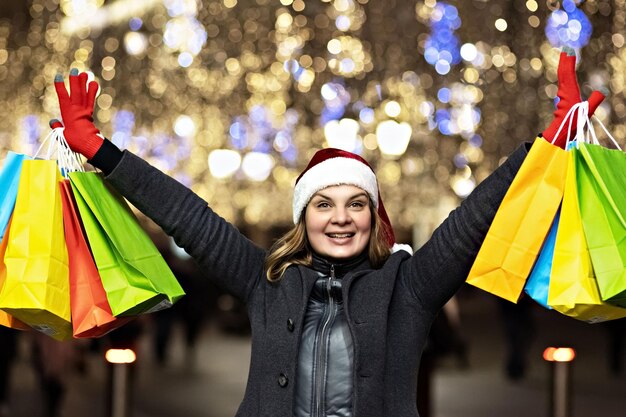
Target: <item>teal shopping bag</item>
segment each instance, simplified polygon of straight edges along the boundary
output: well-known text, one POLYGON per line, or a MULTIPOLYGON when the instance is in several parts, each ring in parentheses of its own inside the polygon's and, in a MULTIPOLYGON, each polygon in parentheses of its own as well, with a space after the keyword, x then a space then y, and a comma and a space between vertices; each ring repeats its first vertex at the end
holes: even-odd
POLYGON ((575 155, 575 161, 578 179, 579 202, 584 231, 602 299, 611 304, 626 307, 626 174, 626 154, 622 151, 609 149, 593 144, 581 144, 575 155))
POLYGON ((28 156, 9 151, 4 161, 0 175, 0 241, 4 235, 7 226, 15 205, 22 163, 24 159, 31 159, 28 156))
POLYGON ((544 242, 536 262, 527 280, 524 290, 531 298, 544 307, 548 309, 553 309, 548 304, 548 296, 551 271, 557 231, 559 223, 560 209, 556 214, 549 232, 544 242))
POLYGON ((69 175, 79 211, 87 236, 112 312, 116 316, 126 316, 152 312, 170 307, 183 296, 184 292, 167 264, 122 197, 106 185, 101 175, 94 172, 74 172, 69 175))

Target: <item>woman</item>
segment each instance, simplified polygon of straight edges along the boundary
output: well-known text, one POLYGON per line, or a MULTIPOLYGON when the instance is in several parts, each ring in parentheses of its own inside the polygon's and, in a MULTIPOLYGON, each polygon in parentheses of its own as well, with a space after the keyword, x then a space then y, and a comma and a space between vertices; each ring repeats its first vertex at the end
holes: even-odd
MULTIPOLYGON (((67 140, 73 150, 81 153, 104 172, 109 182, 198 261, 207 276, 246 303, 252 330, 251 364, 245 396, 236 416, 294 416, 417 417, 415 401, 417 369, 430 326, 441 307, 462 285, 503 196, 526 155, 528 146, 522 145, 460 205, 434 233, 431 239, 413 255, 401 249, 392 253, 395 242, 393 231, 381 200, 375 174, 361 157, 335 148, 318 151, 296 182, 293 203, 294 229, 278 240, 268 253, 253 244, 189 190, 127 151, 123 152, 101 136, 91 119, 97 83, 86 84, 86 74, 70 73, 70 97, 59 75, 55 80, 67 140)), ((574 71, 575 57, 562 52, 559 69, 559 102, 553 123, 543 134, 552 140, 567 110, 581 99, 574 71)), ((605 97, 595 92, 589 99, 592 111, 605 97)), ((567 131, 554 141, 562 146, 567 131)), ((52 127, 62 126, 56 120, 52 127)))

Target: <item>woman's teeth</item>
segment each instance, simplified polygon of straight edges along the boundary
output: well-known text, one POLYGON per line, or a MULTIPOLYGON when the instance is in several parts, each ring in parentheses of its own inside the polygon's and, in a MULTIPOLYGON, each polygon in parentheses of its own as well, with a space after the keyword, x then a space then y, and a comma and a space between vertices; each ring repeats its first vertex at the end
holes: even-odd
POLYGON ((327 235, 330 237, 333 238, 345 238, 350 237, 354 235, 353 233, 332 233, 327 235))

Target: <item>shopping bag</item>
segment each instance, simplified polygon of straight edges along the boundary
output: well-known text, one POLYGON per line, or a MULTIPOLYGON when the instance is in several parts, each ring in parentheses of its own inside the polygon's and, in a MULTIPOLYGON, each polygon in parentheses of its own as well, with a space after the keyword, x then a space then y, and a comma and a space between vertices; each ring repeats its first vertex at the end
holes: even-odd
POLYGON ((535 264, 528 278, 523 291, 539 304, 548 309, 552 309, 548 304, 548 294, 553 257, 556 238, 556 234, 559 222, 560 214, 560 208, 556 214, 547 236, 543 244, 535 264))
MULTIPOLYGON (((0 310, 0 325, 11 328, 23 330, 28 330, 30 326, 28 326, 4 311, 0 310)), ((8 232, 3 237, 0 242, 0 292, 1 294, 6 276, 6 267, 4 261, 8 239, 8 232)), ((10 227, 10 218, 8 219, 6 230, 8 231, 10 227)))
POLYGON ((534 143, 511 184, 498 210, 467 278, 467 283, 513 302, 517 302, 551 225, 562 198, 567 160, 567 152, 543 139, 537 138, 534 143))
POLYGON ((69 180, 63 180, 60 184, 66 244, 68 249, 69 266, 70 301, 73 332, 73 336, 77 338, 99 337, 126 323, 128 319, 113 316, 97 269, 82 229, 82 225, 75 205, 71 187, 69 180))
POLYGON ((7 225, 15 204, 22 162, 25 159, 30 159, 27 156, 9 151, 5 159, 0 175, 0 240, 4 236, 7 225))
POLYGON ((157 249, 146 233, 141 227, 131 210, 121 196, 106 185, 100 174, 93 172, 74 172, 69 175, 77 205, 98 270, 112 311, 115 316, 126 316, 152 312, 169 307, 184 295, 184 291, 157 249))
POLYGON ((600 296, 583 228, 579 205, 576 164, 574 160, 578 155, 578 150, 571 150, 569 154, 570 162, 568 166, 564 194, 554 248, 554 253, 548 295, 548 305, 563 314, 584 321, 592 323, 626 317, 626 309, 604 303, 600 296))
POLYGON ((609 149, 593 144, 580 144, 578 156, 575 161, 579 178, 578 191, 580 195, 580 206, 583 226, 602 299, 611 304, 626 307, 626 176, 626 154, 620 150, 609 149))
POLYGON ((68 271, 68 259, 63 230, 63 221, 61 201, 58 185, 61 175, 54 160, 24 160, 22 166, 16 201, 9 232, 9 238, 5 256, 6 276, 3 290, 0 296, 0 308, 33 328, 58 340, 64 340, 70 338, 72 334, 70 310, 68 271))

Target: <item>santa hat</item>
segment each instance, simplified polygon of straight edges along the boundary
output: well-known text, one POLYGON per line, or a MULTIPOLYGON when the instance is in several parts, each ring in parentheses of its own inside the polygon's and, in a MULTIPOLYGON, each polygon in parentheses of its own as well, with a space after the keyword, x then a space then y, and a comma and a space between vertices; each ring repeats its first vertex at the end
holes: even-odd
POLYGON ((293 202, 293 220, 294 224, 298 223, 306 206, 315 193, 327 187, 337 185, 354 185, 367 192, 383 223, 383 234, 390 248, 394 248, 395 240, 394 231, 380 196, 376 176, 370 165, 360 156, 340 149, 332 148, 327 148, 316 152, 308 165, 296 180, 293 202))

